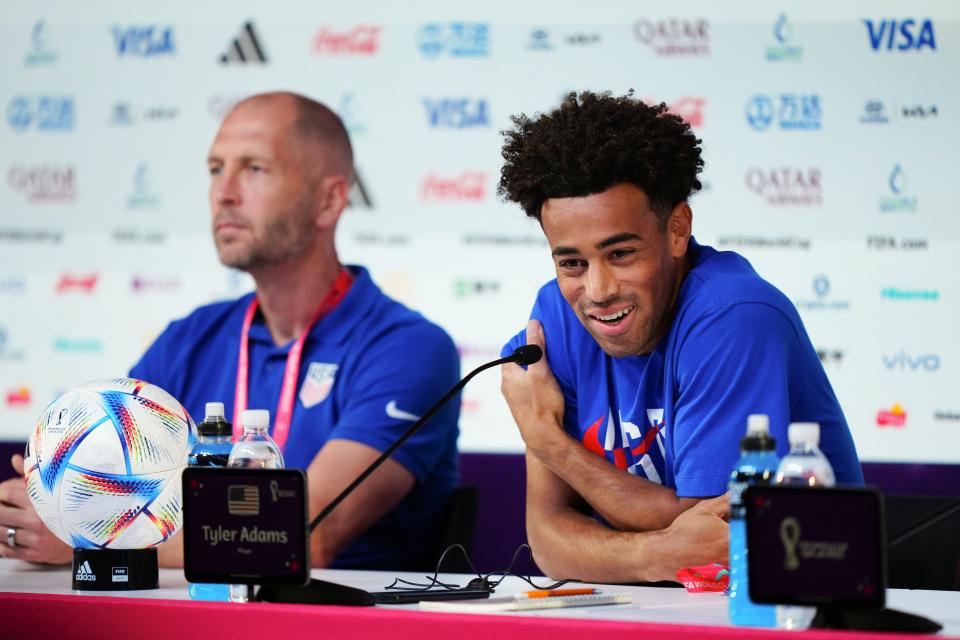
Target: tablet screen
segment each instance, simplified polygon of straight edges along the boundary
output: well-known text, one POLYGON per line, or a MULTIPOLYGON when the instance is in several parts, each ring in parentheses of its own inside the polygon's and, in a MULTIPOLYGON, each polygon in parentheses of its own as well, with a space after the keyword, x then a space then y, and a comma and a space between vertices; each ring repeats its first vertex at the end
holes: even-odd
POLYGON ((862 609, 880 608, 884 605, 886 580, 880 492, 873 489, 770 487, 749 487, 744 499, 747 509, 747 536, 750 597, 754 602, 776 604, 825 605, 862 609))
POLYGON ((185 574, 189 582, 273 585, 302 585, 309 580, 309 557, 306 530, 306 506, 305 477, 302 471, 294 469, 236 469, 187 467, 183 474, 184 520, 183 530, 185 574))

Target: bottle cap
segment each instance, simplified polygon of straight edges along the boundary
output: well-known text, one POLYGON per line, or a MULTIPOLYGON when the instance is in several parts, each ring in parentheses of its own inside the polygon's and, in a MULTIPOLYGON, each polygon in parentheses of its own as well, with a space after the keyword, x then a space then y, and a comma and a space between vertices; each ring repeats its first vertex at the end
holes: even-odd
POLYGON ((776 441, 769 433, 769 417, 764 414, 752 414, 748 416, 746 435, 740 441, 740 445, 741 451, 773 451, 776 447, 776 441))
POLYGON ((769 417, 764 414, 752 414, 748 416, 747 423, 747 435, 756 435, 769 433, 769 417))
POLYGON ((205 417, 203 421, 197 425, 198 435, 210 437, 222 437, 232 435, 232 424, 225 419, 224 403, 218 402, 208 402, 205 406, 205 417))
POLYGON ((205 405, 205 416, 204 421, 214 421, 216 418, 225 419, 224 403, 220 402, 207 402, 205 405))
POLYGON ((249 429, 265 429, 269 426, 270 412, 267 410, 245 410, 241 415, 240 419, 245 431, 249 429))
POLYGON ((788 432, 788 439, 791 446, 799 444, 811 444, 815 446, 819 444, 820 432, 820 425, 815 422, 794 422, 789 425, 788 432))

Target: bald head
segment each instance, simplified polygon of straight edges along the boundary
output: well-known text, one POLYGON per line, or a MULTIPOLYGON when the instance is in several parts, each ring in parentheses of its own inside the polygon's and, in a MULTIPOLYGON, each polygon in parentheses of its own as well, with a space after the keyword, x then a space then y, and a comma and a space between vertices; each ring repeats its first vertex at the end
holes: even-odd
POLYGON ((304 174, 311 177, 334 174, 343 176, 350 185, 354 179, 353 153, 349 137, 341 119, 328 107, 317 101, 292 92, 272 92, 253 95, 236 104, 223 122, 240 113, 261 112, 269 113, 272 120, 283 126, 292 151, 302 159, 304 174))

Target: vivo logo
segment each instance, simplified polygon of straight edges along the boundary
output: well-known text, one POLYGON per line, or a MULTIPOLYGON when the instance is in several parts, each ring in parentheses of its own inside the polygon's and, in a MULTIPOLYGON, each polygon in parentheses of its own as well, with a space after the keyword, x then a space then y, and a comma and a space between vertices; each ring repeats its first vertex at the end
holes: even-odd
POLYGON ((919 23, 911 18, 901 20, 891 19, 885 19, 877 21, 869 20, 864 20, 871 46, 874 51, 886 50, 891 51, 921 50, 925 47, 936 50, 934 29, 932 20, 926 19, 919 23))
POLYGON ((424 99, 423 101, 431 127, 463 128, 489 126, 490 122, 487 101, 483 99, 455 98, 457 99, 440 99, 436 100, 424 99))
POLYGON ((925 354, 911 355, 902 350, 892 355, 883 355, 882 359, 885 367, 890 370, 917 371, 921 371, 934 372, 939 370, 941 365, 941 360, 939 356, 935 354, 925 354))
POLYGON ((112 29, 118 57, 126 55, 144 57, 150 57, 162 55, 173 55, 175 52, 172 27, 136 26, 134 27, 116 27, 112 29))

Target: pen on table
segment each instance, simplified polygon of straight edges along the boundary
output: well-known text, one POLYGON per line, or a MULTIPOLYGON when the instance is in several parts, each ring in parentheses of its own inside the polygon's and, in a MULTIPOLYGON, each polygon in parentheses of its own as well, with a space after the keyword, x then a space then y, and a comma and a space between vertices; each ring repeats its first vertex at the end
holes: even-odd
POLYGON ((520 597, 533 598, 558 597, 564 596, 585 595, 595 594, 597 589, 591 588, 570 588, 566 589, 540 590, 528 591, 520 595, 520 597))

